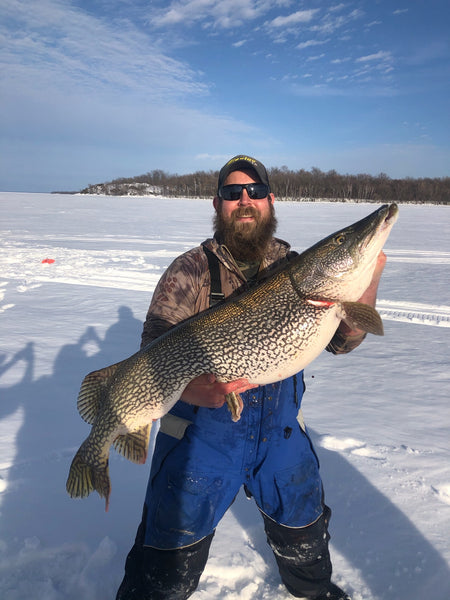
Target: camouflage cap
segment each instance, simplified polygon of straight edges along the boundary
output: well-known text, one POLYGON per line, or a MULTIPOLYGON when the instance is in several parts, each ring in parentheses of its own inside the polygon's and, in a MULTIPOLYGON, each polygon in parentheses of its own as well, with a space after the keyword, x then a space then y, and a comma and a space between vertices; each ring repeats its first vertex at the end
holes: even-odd
POLYGON ((229 174, 234 171, 243 169, 245 170, 250 169, 254 171, 261 182, 269 186, 269 181, 266 169, 262 163, 254 158, 246 155, 237 155, 229 160, 222 168, 220 171, 218 181, 218 191, 220 190, 229 174))

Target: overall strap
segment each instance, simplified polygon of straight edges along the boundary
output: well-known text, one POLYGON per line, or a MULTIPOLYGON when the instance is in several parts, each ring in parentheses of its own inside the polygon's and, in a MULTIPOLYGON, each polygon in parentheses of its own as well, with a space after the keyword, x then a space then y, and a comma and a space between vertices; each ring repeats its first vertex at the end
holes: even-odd
POLYGON ((215 253, 214 253, 204 245, 202 247, 204 251, 208 261, 208 265, 210 273, 211 282, 210 291, 210 307, 211 307, 225 299, 225 296, 222 292, 222 288, 220 274, 220 269, 219 260, 215 253))

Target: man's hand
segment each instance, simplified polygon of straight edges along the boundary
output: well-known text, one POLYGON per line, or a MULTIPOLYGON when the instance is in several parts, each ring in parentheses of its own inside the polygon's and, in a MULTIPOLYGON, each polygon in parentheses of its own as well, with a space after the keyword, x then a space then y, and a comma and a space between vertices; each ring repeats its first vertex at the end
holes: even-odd
POLYGON ((257 385, 250 384, 247 379, 240 379, 226 383, 218 382, 213 374, 204 374, 194 379, 188 384, 183 393, 181 399, 189 404, 203 407, 214 408, 220 408, 225 402, 225 395, 232 392, 239 393, 257 387, 257 385))

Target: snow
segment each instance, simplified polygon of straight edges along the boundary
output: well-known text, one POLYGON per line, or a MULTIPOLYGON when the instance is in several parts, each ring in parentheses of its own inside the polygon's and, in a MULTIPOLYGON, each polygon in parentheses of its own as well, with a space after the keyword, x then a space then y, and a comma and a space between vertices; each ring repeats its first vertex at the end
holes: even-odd
MULTIPOLYGON (((140 517, 149 467, 134 465, 111 452, 112 495, 109 513, 104 513, 104 502, 95 494, 84 500, 72 500, 65 492, 65 482, 72 457, 89 430, 76 411, 76 398, 81 380, 86 373, 125 358, 138 348, 141 328, 155 284, 173 258, 211 234, 211 201, 138 197, 127 198, 38 194, 0 193, 0 597, 5 600, 105 600, 114 598, 140 517)), ((324 352, 306 371, 305 418, 319 454, 327 501, 333 510, 331 547, 335 581, 351 593, 354 600, 448 600, 450 596, 449 348, 450 304, 450 214, 448 206, 400 206, 400 216, 385 247, 388 261, 379 292, 379 309, 385 323, 385 338, 370 337, 352 354, 336 357, 324 352)), ((291 597, 281 585, 272 553, 266 543, 260 516, 252 502, 240 494, 217 530, 207 567, 193 600, 282 600, 291 597)), ((372 204, 278 203, 279 236, 288 239, 298 251, 377 208, 372 204)))

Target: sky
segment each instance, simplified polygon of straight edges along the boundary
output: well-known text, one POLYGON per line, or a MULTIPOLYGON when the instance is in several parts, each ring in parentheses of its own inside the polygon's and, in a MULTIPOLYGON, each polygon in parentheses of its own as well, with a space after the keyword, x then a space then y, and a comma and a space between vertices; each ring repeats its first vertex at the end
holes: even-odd
POLYGON ((292 170, 317 168, 345 173, 386 174, 391 178, 450 176, 449 104, 450 100, 450 39, 448 32, 450 6, 446 0, 356 0, 329 2, 319 0, 1 0, 0 9, 0 191, 77 191, 88 185, 162 169, 169 173, 189 173, 199 170, 217 170, 231 157, 242 152, 257 157, 269 167, 287 167, 292 170))

